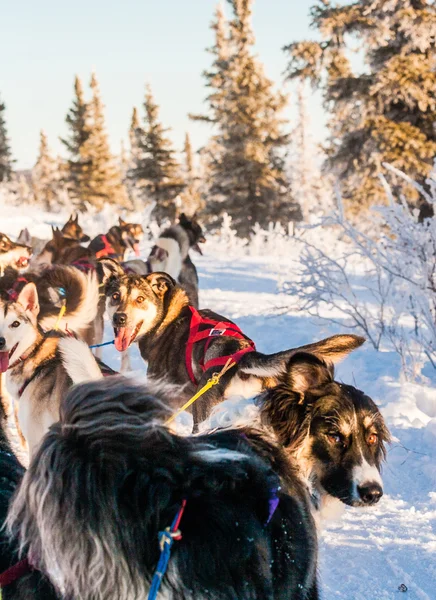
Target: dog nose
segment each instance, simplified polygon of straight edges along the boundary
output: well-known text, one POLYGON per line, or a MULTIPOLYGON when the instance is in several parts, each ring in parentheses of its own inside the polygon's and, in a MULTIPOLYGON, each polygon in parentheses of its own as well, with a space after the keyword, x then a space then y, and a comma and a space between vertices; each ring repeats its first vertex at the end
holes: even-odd
POLYGON ((125 326, 127 321, 127 317, 126 313, 118 312, 114 314, 113 319, 113 324, 117 326, 125 326))
POLYGON ((5 347, 6 343, 6 341, 4 337, 0 337, 0 350, 1 350, 5 347))
POLYGON ((358 486, 358 492, 360 497, 365 504, 369 505, 376 504, 380 499, 383 495, 383 491, 381 487, 378 483, 370 483, 363 486, 358 486))

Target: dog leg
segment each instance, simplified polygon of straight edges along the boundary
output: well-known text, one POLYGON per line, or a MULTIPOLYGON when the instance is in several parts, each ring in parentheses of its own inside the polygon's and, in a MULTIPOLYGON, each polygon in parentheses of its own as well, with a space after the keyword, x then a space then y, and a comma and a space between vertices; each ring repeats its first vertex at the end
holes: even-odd
POLYGON ((121 373, 124 373, 131 370, 131 365, 129 351, 127 348, 127 350, 121 353, 121 373))

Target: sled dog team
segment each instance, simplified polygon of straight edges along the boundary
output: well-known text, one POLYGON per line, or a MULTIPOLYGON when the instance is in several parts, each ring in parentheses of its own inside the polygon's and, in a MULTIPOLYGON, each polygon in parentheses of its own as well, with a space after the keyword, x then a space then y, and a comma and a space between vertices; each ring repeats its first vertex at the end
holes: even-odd
POLYGON ((128 600, 318 600, 317 533, 322 517, 341 506, 365 507, 376 504, 384 493, 380 470, 390 434, 375 403, 360 390, 335 380, 334 365, 365 342, 356 335, 339 335, 269 355, 258 352, 254 341, 225 316, 198 307, 198 275, 189 251, 200 251, 205 239, 198 220, 181 215, 179 222, 162 232, 144 261, 138 249, 144 234, 142 226, 122 221, 91 241, 73 215, 62 229, 54 228, 51 241, 37 240, 24 229, 16 242, 0 233, 0 365, 2 392, 0 435, 0 520, 7 525, 0 535, 0 584, 3 599, 128 600), (104 317, 111 322, 116 350, 122 354, 122 371, 128 370, 130 345, 136 344, 147 367, 146 385, 115 372, 101 361, 104 317), (22 446, 28 452, 29 465, 26 471, 11 450, 8 420, 14 419, 22 446), (191 400, 193 432, 181 436, 177 414, 191 400))

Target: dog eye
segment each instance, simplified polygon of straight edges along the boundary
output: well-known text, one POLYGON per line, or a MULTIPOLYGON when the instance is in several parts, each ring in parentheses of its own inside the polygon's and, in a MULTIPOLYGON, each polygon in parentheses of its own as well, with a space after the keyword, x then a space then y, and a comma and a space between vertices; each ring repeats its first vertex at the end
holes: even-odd
POLYGON ((118 292, 116 292, 112 294, 112 300, 115 301, 119 301, 120 299, 120 293, 118 292))
POLYGON ((377 434, 373 433, 371 434, 370 434, 367 440, 368 445, 373 445, 377 444, 378 440, 378 438, 377 434))
POLYGON ((17 328, 22 324, 18 321, 15 321, 9 326, 12 328, 17 328))
POLYGON ((338 445, 341 444, 342 446, 343 442, 342 436, 336 433, 328 433, 327 436, 331 442, 338 445))
POLYGON ((139 303, 143 303, 145 299, 143 296, 138 296, 136 300, 139 303))

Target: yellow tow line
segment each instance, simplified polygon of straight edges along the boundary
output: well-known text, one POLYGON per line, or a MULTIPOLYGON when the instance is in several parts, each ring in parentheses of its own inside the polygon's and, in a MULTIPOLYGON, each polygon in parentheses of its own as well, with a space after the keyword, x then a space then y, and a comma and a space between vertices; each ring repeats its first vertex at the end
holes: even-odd
POLYGON ((174 421, 176 418, 190 406, 212 387, 218 384, 222 376, 231 368, 237 364, 237 363, 232 360, 231 356, 227 362, 219 373, 213 373, 212 377, 208 380, 206 384, 177 411, 164 423, 167 425, 174 421))

